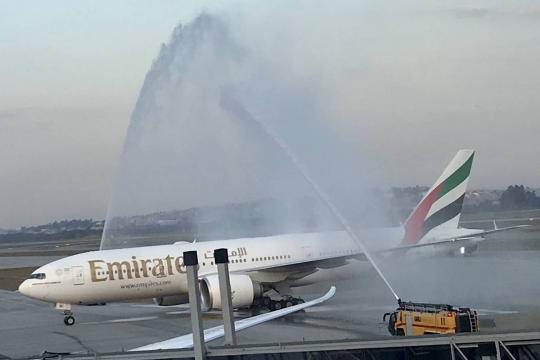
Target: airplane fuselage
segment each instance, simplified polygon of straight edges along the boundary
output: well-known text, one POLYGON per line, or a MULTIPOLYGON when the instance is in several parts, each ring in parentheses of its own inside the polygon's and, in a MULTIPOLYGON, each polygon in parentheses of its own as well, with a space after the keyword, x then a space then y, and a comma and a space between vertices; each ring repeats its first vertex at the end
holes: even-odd
MULTIPOLYGON (((345 268, 361 252, 358 245, 343 231, 287 234, 264 237, 248 238, 191 243, 183 242, 174 244, 87 252, 67 257, 50 263, 39 268, 34 274, 44 274, 25 280, 18 290, 28 296, 49 302, 73 304, 88 304, 186 294, 187 290, 183 252, 192 250, 197 251, 199 260, 199 276, 203 277, 218 272, 213 257, 213 250, 225 247, 229 250, 230 262, 229 266, 231 273, 246 274, 256 277, 257 272, 265 270, 336 258, 350 258, 347 263, 340 262, 311 274, 287 280, 289 286, 301 286, 320 281, 350 277, 354 270, 345 268)), ((378 251, 398 247, 403 233, 401 228, 369 229, 359 235, 371 251, 378 251)), ((435 242, 452 234, 437 233, 426 237, 425 242, 435 242)), ((453 229, 454 235, 475 232, 470 229, 453 229)), ((428 251, 433 253, 434 249, 423 249, 428 251)))
POLYGON ((218 272, 213 257, 213 251, 217 248, 228 247, 231 273, 242 273, 255 272, 259 270, 338 257, 352 256, 358 253, 356 244, 343 232, 322 233, 288 234, 269 237, 245 238, 222 241, 212 241, 196 243, 180 243, 165 245, 86 252, 52 262, 36 270, 33 274, 44 274, 43 279, 35 278, 27 279, 21 285, 19 289, 23 294, 46 301, 73 304, 84 304, 175 295, 186 293, 187 289, 183 252, 192 250, 197 251, 199 260, 199 276, 203 277, 218 272))

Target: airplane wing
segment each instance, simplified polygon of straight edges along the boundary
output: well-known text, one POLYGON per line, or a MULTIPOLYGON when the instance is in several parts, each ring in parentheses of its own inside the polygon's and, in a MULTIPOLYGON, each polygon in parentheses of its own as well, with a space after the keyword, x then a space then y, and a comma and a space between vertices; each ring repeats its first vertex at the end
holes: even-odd
MULTIPOLYGON (((336 289, 333 285, 324 296, 301 304, 259 315, 236 321, 235 322, 235 329, 238 331, 275 319, 298 311, 321 303, 333 297, 336 291, 336 289)), ((129 350, 130 351, 164 350, 169 349, 174 349, 189 348, 193 347, 193 334, 187 334, 175 338, 129 350)), ((204 341, 207 342, 224 336, 224 325, 214 327, 204 330, 204 341)))
POLYGON ((475 233, 474 236, 475 237, 481 236, 482 237, 486 235, 494 233, 507 231, 515 229, 526 228, 532 226, 527 224, 522 225, 518 225, 500 228, 496 226, 495 220, 494 222, 494 229, 488 230, 482 231, 484 232, 475 233))
POLYGON ((446 246, 454 244, 460 244, 468 242, 486 236, 486 235, 516 229, 529 227, 531 225, 517 225, 513 226, 500 228, 495 227, 494 229, 464 235, 456 237, 447 238, 436 242, 416 244, 414 245, 404 246, 378 251, 378 253, 384 253, 393 252, 432 246, 433 247, 442 246, 446 246))

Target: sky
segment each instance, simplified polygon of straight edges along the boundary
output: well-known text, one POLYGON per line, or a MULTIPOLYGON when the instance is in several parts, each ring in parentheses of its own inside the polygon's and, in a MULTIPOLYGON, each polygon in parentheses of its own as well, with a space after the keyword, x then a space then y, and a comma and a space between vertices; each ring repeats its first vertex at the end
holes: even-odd
POLYGON ((176 25, 189 22, 203 11, 219 14, 230 25, 235 37, 259 56, 282 66, 322 86, 333 114, 340 117, 339 127, 344 133, 356 135, 369 151, 370 157, 386 173, 384 186, 430 185, 458 148, 476 148, 477 154, 470 186, 478 188, 501 188, 515 182, 534 187, 540 186, 538 154, 540 71, 540 4, 534 1, 473 1, 436 4, 426 1, 402 1, 390 4, 373 1, 314 2, 310 1, 259 3, 240 1, 221 2, 177 1, 146 2, 140 1, 84 1, 76 3, 58 0, 50 2, 30 1, 0 1, 0 77, 4 86, 0 98, 0 228, 11 228, 67 218, 104 218, 127 128, 145 77, 162 44, 168 41, 176 25))

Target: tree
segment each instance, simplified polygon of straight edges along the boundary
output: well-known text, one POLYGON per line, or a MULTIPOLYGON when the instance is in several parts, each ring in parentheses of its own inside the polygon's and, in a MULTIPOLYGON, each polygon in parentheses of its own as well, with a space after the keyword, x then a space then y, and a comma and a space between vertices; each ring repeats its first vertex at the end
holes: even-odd
POLYGON ((522 185, 510 185, 502 194, 500 200, 500 204, 502 209, 510 210, 523 209, 528 209, 536 207, 540 202, 540 198, 537 197, 534 191, 526 188, 522 185))

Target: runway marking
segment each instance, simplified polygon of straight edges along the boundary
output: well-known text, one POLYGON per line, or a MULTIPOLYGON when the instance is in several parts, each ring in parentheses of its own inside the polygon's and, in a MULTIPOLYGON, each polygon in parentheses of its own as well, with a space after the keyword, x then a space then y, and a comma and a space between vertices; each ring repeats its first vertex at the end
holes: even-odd
POLYGON ((481 315, 492 314, 515 314, 519 313, 519 311, 505 310, 501 310, 483 309, 476 309, 481 315))
POLYGON ((149 320, 158 319, 158 317, 156 316, 147 316, 145 317, 140 317, 124 319, 119 319, 109 320, 108 322, 114 323, 125 322, 132 322, 149 320))
MULTIPOLYGON (((354 310, 362 311, 368 310, 372 311, 377 310, 382 311, 390 309, 393 309, 392 306, 387 307, 377 306, 365 306, 361 307, 352 305, 350 306, 320 306, 316 308, 307 309, 306 313, 329 312, 334 312, 354 310)), ((508 310, 486 309, 475 308, 481 315, 494 314, 502 314, 500 315, 509 314, 516 314, 520 311, 508 310)))
POLYGON ((115 319, 102 321, 90 322, 81 323, 81 325, 92 324, 116 323, 133 322, 151 320, 157 319, 160 317, 156 316, 147 316, 145 317, 126 318, 122 319, 115 319))
POLYGON ((353 310, 360 311, 371 311, 375 310, 386 311, 390 308, 390 309, 395 308, 395 305, 391 305, 387 307, 381 306, 374 306, 346 305, 342 306, 334 305, 330 305, 326 306, 320 306, 306 309, 306 313, 327 312, 331 311, 334 312, 340 312, 353 310))
POLYGON ((185 309, 187 310, 179 311, 174 311, 168 312, 165 314, 171 315, 184 314, 189 313, 189 309, 185 309))

